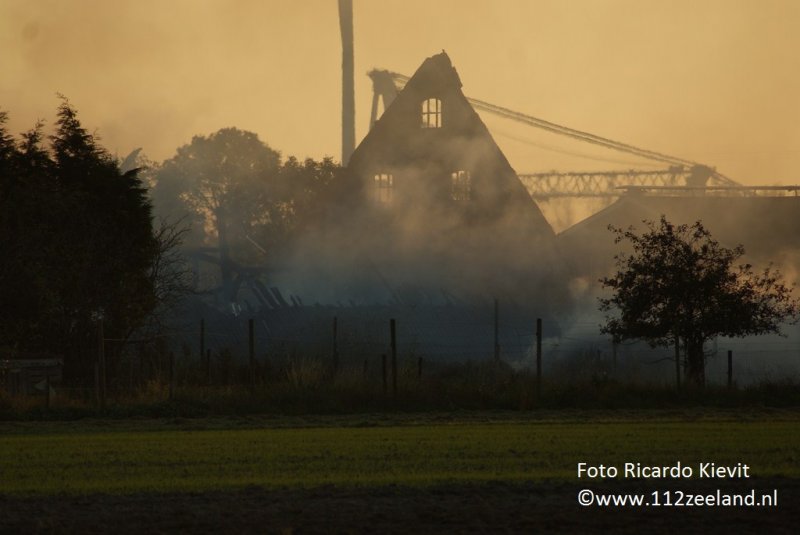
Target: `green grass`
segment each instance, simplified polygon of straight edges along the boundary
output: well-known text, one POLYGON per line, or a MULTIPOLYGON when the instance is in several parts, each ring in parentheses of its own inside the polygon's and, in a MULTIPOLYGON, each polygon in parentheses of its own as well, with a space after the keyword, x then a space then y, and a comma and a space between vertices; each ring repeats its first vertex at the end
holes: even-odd
POLYGON ((621 465, 624 461, 648 463, 696 463, 702 461, 733 464, 748 463, 754 476, 800 477, 800 436, 797 415, 781 420, 716 421, 712 420, 681 421, 652 419, 599 422, 562 421, 478 423, 472 422, 364 427, 307 427, 175 430, 98 430, 8 434, 0 439, 0 494, 115 493, 181 491, 240 488, 250 485, 270 487, 310 487, 327 484, 368 486, 390 484, 427 485, 449 482, 500 480, 507 481, 575 481, 577 461, 621 465))

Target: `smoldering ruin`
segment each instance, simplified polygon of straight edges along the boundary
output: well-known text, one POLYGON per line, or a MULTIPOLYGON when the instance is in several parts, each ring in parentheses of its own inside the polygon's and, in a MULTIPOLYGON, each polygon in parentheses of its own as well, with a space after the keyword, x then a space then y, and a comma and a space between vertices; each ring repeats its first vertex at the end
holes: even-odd
POLYGON ((359 356, 379 350, 390 318, 398 319, 400 344, 414 353, 436 358, 480 358, 494 353, 499 344, 505 357, 520 361, 530 349, 536 318, 543 318, 555 333, 555 315, 567 309, 569 300, 553 230, 462 92, 460 79, 445 52, 427 59, 352 154, 348 166, 332 192, 325 219, 302 235, 281 272, 266 274, 270 288, 256 276, 241 280, 235 302, 217 304, 234 311, 244 309, 255 315, 269 339, 295 352, 328 347, 330 317, 337 316, 345 339, 362 339, 341 352, 359 356), (495 301, 501 304, 504 329, 495 341, 494 327, 495 301))
MULTIPOLYGON (((466 97, 458 73, 445 52, 427 58, 410 78, 386 71, 371 71, 375 89, 372 128, 351 154, 342 154, 349 162, 330 191, 324 216, 302 233, 279 270, 227 265, 235 292, 221 292, 215 270, 224 260, 205 252, 205 276, 206 308, 195 308, 183 316, 196 324, 202 317, 220 337, 207 347, 237 347, 246 355, 246 317, 255 319, 259 351, 272 354, 330 356, 333 320, 337 324, 336 352, 356 365, 388 351, 390 318, 398 323, 398 345, 406 356, 448 361, 499 357, 518 366, 532 366, 537 319, 543 320, 547 366, 569 368, 578 362, 581 373, 656 378, 665 375, 665 356, 641 343, 618 347, 598 334, 601 317, 597 311, 598 279, 610 272, 617 249, 607 225, 626 227, 664 216, 678 224, 701 220, 725 246, 745 245, 748 261, 760 267, 774 262, 794 282, 799 250, 796 213, 800 204, 797 187, 746 187, 705 166, 544 122, 549 130, 668 163, 664 171, 621 171, 518 174, 511 166, 475 109, 494 111, 537 127, 544 121, 466 97), (594 202, 594 213, 565 222, 562 211, 568 203, 594 202), (379 118, 376 107, 381 98, 386 109, 379 118)), ((756 340, 717 340, 709 349, 710 377, 714 380, 714 356, 734 348, 742 356, 739 376, 743 381, 798 374, 792 357, 798 333, 789 326, 789 338, 763 337, 756 340)))

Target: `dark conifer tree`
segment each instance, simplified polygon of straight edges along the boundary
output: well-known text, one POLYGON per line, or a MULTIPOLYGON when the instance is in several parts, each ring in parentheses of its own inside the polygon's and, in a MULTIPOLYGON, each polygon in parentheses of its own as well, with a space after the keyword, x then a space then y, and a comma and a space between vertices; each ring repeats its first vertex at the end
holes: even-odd
MULTIPOLYGON (((65 362, 65 378, 73 384, 89 380, 97 345, 96 323, 99 316, 104 318, 106 338, 124 339, 143 321, 156 304, 149 270, 159 247, 153 236, 151 206, 135 170, 122 174, 117 163, 82 126, 73 107, 62 97, 54 134, 50 138, 49 150, 42 147, 41 125, 26 133, 19 144, 13 144, 4 129, 0 135, 0 158, 2 162, 2 245, 5 257, 9 259, 0 276, 0 286, 4 304, 0 325, 3 343, 19 353, 40 352, 63 355, 65 362)), ((110 343, 109 352, 113 359, 115 345, 110 343)))

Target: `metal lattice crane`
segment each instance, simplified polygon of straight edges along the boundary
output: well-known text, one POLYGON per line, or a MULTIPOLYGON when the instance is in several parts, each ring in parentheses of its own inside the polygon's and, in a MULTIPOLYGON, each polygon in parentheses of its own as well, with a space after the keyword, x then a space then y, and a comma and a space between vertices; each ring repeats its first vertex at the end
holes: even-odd
MULTIPOLYGON (((707 165, 638 147, 567 127, 476 99, 466 97, 474 108, 553 133, 641 158, 668 164, 668 169, 654 171, 632 170, 585 172, 554 172, 518 175, 534 199, 546 199, 562 197, 607 197, 618 196, 625 187, 650 187, 701 188, 706 186, 723 187, 735 187, 740 185, 707 165)), ((373 82, 373 96, 370 127, 378 120, 378 105, 381 100, 385 111, 410 78, 395 72, 375 69, 368 73, 373 82)))

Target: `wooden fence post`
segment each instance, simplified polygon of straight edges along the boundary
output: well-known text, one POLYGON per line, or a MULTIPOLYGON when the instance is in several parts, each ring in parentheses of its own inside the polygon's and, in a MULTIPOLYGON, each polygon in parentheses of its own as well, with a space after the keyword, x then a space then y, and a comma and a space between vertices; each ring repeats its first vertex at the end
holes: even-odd
POLYGON ((209 385, 211 384, 211 349, 207 349, 206 352, 206 359, 205 363, 206 367, 206 384, 209 385))
POLYGON ((397 396, 397 357, 396 334, 396 322, 393 317, 390 321, 391 360, 392 372, 392 387, 393 395, 397 396))
POLYGON ((675 341, 675 352, 676 374, 676 386, 679 390, 681 386, 681 378, 680 355, 680 339, 676 334, 675 341))
POLYGON ((730 390, 733 386, 733 361, 732 350, 728 350, 727 355, 727 385, 730 390))
POLYGON ((333 321, 333 347, 332 356, 333 372, 335 375, 338 371, 339 366, 338 343, 338 318, 334 316, 333 321))
POLYGON ((382 353, 382 379, 384 396, 386 394, 388 389, 387 376, 387 355, 382 353))
POLYGON ((536 374, 537 396, 541 395, 542 366, 542 319, 537 317, 536 324, 536 374))
POLYGON ((199 355, 201 362, 205 355, 205 323, 204 318, 201 318, 200 323, 200 327, 199 350, 199 355))
POLYGON ((174 353, 170 351, 169 356, 169 400, 172 401, 174 397, 175 377, 175 370, 174 368, 175 364, 175 360, 174 353))
POLYGON ((250 379, 251 384, 255 384, 255 377, 256 373, 255 366, 255 350, 254 327, 254 319, 248 319, 248 345, 249 357, 250 379))
POLYGON ((94 382, 95 406, 100 408, 100 382, 99 359, 99 355, 94 364, 94 382))
POLYGON ((496 363, 500 361, 500 355, 499 332, 499 305, 496 297, 494 300, 494 359, 496 363))
POLYGON ((106 374, 104 342, 104 329, 103 320, 101 317, 98 321, 98 355, 96 371, 96 387, 98 391, 98 398, 101 409, 106 407, 106 374))

